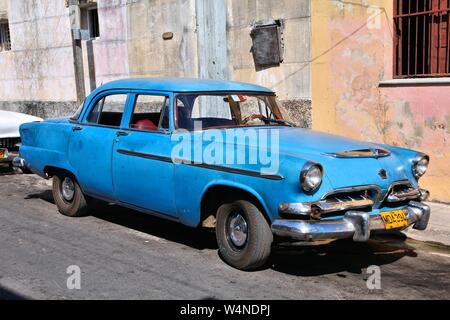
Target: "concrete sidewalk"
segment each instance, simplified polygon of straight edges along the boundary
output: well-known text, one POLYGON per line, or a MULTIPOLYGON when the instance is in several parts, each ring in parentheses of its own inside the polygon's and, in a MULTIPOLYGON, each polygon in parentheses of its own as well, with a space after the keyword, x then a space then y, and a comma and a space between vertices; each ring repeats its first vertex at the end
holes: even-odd
POLYGON ((435 203, 427 203, 431 208, 431 214, 429 223, 428 228, 424 231, 420 231, 411 229, 405 233, 410 238, 421 241, 431 242, 435 242, 450 246, 450 205, 435 203))

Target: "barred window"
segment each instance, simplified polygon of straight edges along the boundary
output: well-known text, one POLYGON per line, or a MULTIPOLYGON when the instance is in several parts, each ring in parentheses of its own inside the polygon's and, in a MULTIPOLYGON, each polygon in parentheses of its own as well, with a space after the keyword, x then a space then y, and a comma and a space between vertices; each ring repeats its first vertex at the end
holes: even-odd
POLYGON ((9 24, 7 20, 5 21, 0 21, 0 52, 3 51, 7 51, 11 50, 11 42, 10 35, 9 24))
POLYGON ((450 0, 394 0, 394 23, 395 27, 394 50, 394 78, 429 77, 450 76, 449 23, 450 0))

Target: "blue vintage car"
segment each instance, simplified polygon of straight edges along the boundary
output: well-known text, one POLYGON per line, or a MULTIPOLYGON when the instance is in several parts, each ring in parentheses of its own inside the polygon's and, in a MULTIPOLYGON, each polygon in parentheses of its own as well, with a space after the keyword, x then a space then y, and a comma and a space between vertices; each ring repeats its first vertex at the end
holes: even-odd
POLYGON ((22 144, 19 157, 13 162, 45 178, 53 177, 53 194, 57 207, 62 214, 74 217, 87 214, 95 198, 177 221, 191 227, 215 228, 220 253, 224 260, 234 267, 245 270, 260 268, 267 261, 274 243, 300 242, 304 244, 323 243, 338 239, 350 238, 359 242, 367 241, 373 233, 402 230, 411 226, 423 231, 428 225, 430 210, 424 202, 429 193, 419 187, 418 180, 427 170, 430 157, 419 152, 386 145, 358 141, 338 136, 298 128, 283 118, 283 114, 274 92, 261 86, 236 82, 172 78, 115 80, 96 89, 72 117, 22 125, 20 129, 22 144))

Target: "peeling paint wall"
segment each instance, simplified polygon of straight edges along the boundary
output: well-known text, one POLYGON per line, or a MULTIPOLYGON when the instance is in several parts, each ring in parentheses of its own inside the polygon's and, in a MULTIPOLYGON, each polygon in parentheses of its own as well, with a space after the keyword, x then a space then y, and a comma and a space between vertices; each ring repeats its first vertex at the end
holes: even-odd
MULTIPOLYGON (((35 104, 43 101, 53 103, 74 101, 74 85, 72 52, 68 12, 63 1, 55 0, 48 1, 28 0, 1 0, 0 5, 0 11, 4 11, 9 20, 12 45, 12 50, 0 52, 0 106, 4 109, 15 109, 15 105, 20 102, 31 104, 35 104)), ((72 110, 75 105, 71 105, 72 110)))
MULTIPOLYGON (((85 85, 87 94, 103 83, 120 78, 171 76, 221 78, 260 84, 270 87, 277 92, 290 119, 305 127, 311 127, 310 50, 310 0, 222 0, 218 1, 200 0, 97 0, 98 8, 100 37, 83 43, 85 85), (251 25, 256 21, 267 19, 284 19, 285 60, 280 66, 256 71, 251 51, 252 43, 250 35, 251 25), (173 38, 168 40, 163 39, 163 33, 173 33, 173 38)), ((63 0, 0 0, 0 12, 5 11, 10 18, 13 51, 0 54, 0 90, 0 108, 12 110, 29 111, 42 116, 65 116, 71 114, 76 107, 75 84, 68 9, 63 0)))
POLYGON ((360 139, 396 145, 419 150, 430 154, 431 160, 430 170, 420 183, 430 190, 434 200, 450 202, 450 141, 449 121, 450 117, 450 85, 403 85, 379 86, 383 81, 392 79, 393 51, 393 2, 389 0, 357 0, 353 1, 321 0, 312 0, 312 89, 313 129, 336 133, 360 139))
POLYGON ((127 2, 128 44, 130 76, 136 77, 141 76, 183 76, 190 77, 197 76, 197 45, 195 11, 195 0, 136 0, 127 2), (166 32, 172 32, 175 36, 170 40, 163 40, 162 35, 166 32))
POLYGON ((310 85, 311 27, 310 0, 228 0, 228 39, 231 73, 234 80, 259 84, 269 87, 276 91, 287 113, 292 116, 291 120, 302 126, 310 127, 311 121, 311 89, 310 85), (251 54, 252 41, 249 35, 254 22, 267 19, 284 19, 285 23, 284 35, 285 49, 284 62, 278 66, 257 71, 251 54))

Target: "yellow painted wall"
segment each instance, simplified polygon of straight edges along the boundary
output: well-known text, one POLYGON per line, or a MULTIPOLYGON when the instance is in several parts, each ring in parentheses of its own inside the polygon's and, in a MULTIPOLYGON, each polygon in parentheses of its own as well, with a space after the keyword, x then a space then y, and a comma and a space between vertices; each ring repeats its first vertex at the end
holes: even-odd
POLYGON ((393 0, 356 0, 346 1, 324 0, 312 0, 311 9, 312 49, 311 78, 313 129, 339 134, 359 139, 401 146, 425 152, 431 156, 430 170, 421 182, 423 187, 430 189, 433 200, 450 202, 450 100, 450 86, 437 86, 432 84, 423 86, 380 86, 380 82, 392 79, 394 25, 393 24, 393 0))

